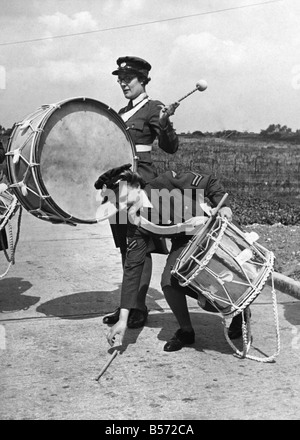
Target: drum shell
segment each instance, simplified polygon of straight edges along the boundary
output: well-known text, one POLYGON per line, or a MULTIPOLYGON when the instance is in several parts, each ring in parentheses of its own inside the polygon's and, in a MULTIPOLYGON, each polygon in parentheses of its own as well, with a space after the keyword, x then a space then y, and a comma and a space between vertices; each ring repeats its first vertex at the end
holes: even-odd
POLYGON ((71 224, 96 222, 96 212, 98 207, 94 185, 99 175, 111 168, 128 163, 132 163, 132 169, 136 170, 136 155, 133 141, 123 120, 114 110, 101 102, 90 98, 78 97, 41 107, 24 118, 20 123, 16 124, 8 145, 7 154, 8 173, 11 187, 21 204, 32 214, 39 218, 56 223, 67 223, 71 224), (21 149, 19 159, 15 154, 21 149))
POLYGON ((219 217, 212 225, 205 236, 196 236, 192 239, 184 250, 174 266, 172 273, 179 281, 180 286, 189 287, 200 295, 204 296, 208 302, 224 316, 231 317, 239 313, 257 297, 273 268, 273 254, 258 243, 248 243, 247 236, 237 227, 229 223, 225 224, 219 217), (220 237, 223 228, 222 237, 220 237))

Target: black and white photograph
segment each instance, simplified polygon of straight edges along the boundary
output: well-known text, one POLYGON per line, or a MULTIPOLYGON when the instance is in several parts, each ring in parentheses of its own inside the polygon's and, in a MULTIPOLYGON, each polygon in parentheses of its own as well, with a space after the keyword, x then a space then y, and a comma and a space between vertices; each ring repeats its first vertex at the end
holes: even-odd
POLYGON ((198 439, 203 433, 202 421, 252 421, 299 420, 300 405, 300 31, 300 3, 295 0, 0 0, 0 421, 85 420, 101 422, 97 434, 141 439, 173 436, 198 439))

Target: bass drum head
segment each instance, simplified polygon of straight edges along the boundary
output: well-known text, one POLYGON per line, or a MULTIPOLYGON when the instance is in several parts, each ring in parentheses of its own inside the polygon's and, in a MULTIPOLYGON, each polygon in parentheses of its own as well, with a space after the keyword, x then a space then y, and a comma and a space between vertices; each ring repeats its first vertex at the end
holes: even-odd
POLYGON ((55 207, 72 217, 73 221, 81 223, 95 222, 97 208, 95 182, 100 175, 110 169, 130 162, 134 171, 134 160, 135 154, 133 142, 126 128, 125 124, 118 114, 101 102, 92 99, 76 98, 62 103, 50 116, 45 123, 38 142, 37 161, 40 165, 40 176, 42 184, 51 197, 55 207))

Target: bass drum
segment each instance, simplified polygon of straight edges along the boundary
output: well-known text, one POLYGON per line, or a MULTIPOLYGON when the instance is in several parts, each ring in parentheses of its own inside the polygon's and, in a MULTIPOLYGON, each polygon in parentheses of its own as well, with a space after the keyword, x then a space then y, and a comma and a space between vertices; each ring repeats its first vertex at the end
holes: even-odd
MULTIPOLYGON (((136 154, 134 144, 124 122, 116 112, 106 105, 96 100, 82 97, 77 97, 49 105, 44 105, 15 125, 8 145, 7 154, 8 173, 10 182, 10 187, 23 207, 29 212, 38 218, 55 223, 75 224, 80 223, 90 224, 101 220, 101 212, 96 221, 96 213, 98 206, 94 184, 99 175, 110 169, 128 163, 132 163, 132 170, 136 171, 136 154)), ((107 218, 107 213, 103 211, 103 218, 107 218)))

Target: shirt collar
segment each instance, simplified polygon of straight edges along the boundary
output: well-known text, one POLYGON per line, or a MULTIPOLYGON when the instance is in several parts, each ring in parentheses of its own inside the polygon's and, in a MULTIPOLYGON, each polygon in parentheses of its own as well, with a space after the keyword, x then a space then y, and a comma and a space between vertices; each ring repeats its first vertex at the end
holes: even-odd
POLYGON ((133 106, 135 106, 141 102, 143 100, 148 97, 148 96, 146 92, 142 92, 144 93, 141 93, 138 97, 133 100, 132 101, 133 106))

